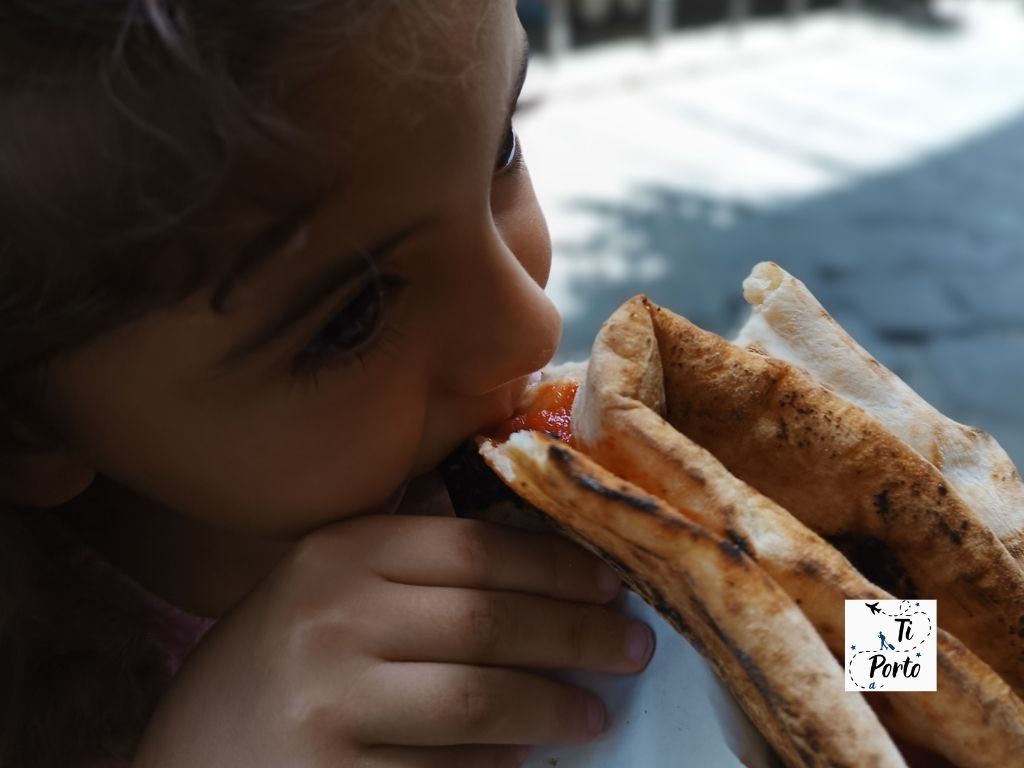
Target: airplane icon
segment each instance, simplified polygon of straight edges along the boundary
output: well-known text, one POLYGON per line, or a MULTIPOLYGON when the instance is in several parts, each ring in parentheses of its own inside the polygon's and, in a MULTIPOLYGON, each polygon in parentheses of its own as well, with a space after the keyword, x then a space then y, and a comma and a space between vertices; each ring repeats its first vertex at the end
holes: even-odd
POLYGON ((873 603, 864 603, 870 609, 873 614, 877 614, 881 613, 881 609, 879 607, 879 602, 873 603))

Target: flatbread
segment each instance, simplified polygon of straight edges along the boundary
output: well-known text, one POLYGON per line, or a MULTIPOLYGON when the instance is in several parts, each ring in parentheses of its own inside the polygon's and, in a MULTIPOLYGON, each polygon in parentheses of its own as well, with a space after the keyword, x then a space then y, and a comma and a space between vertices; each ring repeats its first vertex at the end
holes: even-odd
POLYGON ((1024 575, 1007 550, 933 465, 863 411, 815 381, 797 366, 736 346, 639 296, 633 300, 634 311, 649 312, 664 370, 664 416, 671 425, 714 455, 730 472, 776 502, 817 533, 839 548, 869 580, 901 598, 919 597, 939 600, 939 622, 992 668, 1020 695, 1024 687, 1024 575))
POLYGON ((989 433, 951 420, 927 403, 902 380, 879 363, 838 325, 803 284, 773 262, 758 263, 744 283, 744 295, 753 310, 734 342, 798 366, 841 397, 859 407, 939 469, 947 481, 1000 540, 1019 564, 1024 568, 1024 483, 1012 461, 989 433))
POLYGON ((803 613, 782 589, 732 541, 716 536, 661 500, 620 479, 585 456, 540 432, 522 431, 503 444, 483 443, 480 451, 493 469, 518 493, 564 526, 576 539, 617 568, 627 582, 704 653, 769 742, 790 766, 904 766, 905 762, 861 694, 844 692, 843 672, 803 613))
MULTIPOLYGON (((890 600, 894 597, 866 579, 838 551, 770 499, 735 477, 709 452, 679 432, 659 414, 665 410, 664 373, 649 304, 638 298, 626 303, 604 324, 594 343, 587 374, 573 407, 573 432, 577 446, 610 471, 662 499, 711 532, 730 540, 763 568, 797 603, 835 656, 843 658, 845 599, 890 600)), ((937 692, 872 693, 868 697, 891 734, 903 743, 913 744, 966 768, 1005 768, 1024 754, 1024 706, 1001 678, 951 634, 939 629, 937 647, 937 692)))

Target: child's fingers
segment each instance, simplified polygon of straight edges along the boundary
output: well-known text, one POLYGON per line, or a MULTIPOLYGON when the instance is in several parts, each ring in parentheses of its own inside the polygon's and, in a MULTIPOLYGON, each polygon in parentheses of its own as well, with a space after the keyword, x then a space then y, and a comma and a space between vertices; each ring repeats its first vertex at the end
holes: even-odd
POLYGON ((604 728, 606 716, 603 703, 594 695, 532 673, 501 668, 437 663, 382 663, 369 670, 361 681, 368 693, 361 700, 353 735, 363 743, 405 746, 447 746, 463 744, 539 744, 582 743, 595 738, 604 728))
POLYGON ((448 747, 400 747, 388 746, 370 747, 360 765, 366 768, 517 768, 524 762, 525 754, 522 747, 512 746, 487 746, 472 745, 448 747))
POLYGON ((385 545, 369 553, 371 567, 379 574, 393 581, 414 585, 444 586, 519 591, 562 599, 598 603, 609 602, 620 590, 620 581, 608 567, 576 545, 556 535, 529 532, 494 524, 455 518, 392 518, 393 522, 406 527, 402 535, 390 535, 385 545))
POLYGON ((644 668, 653 647, 653 636, 645 625, 608 608, 585 603, 569 602, 520 593, 447 588, 410 587, 398 584, 389 590, 388 599, 375 614, 374 647, 381 658, 404 661, 428 661, 535 668, 567 668, 616 673, 632 673, 644 668))

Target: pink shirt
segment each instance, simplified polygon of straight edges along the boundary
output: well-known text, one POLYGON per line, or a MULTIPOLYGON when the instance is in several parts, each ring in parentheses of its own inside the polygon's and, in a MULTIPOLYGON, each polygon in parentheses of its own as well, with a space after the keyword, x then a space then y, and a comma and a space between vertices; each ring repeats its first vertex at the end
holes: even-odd
MULTIPOLYGON (((86 596, 82 605, 71 602, 63 615, 67 624, 56 631, 76 633, 100 633, 104 631, 105 616, 115 615, 128 622, 156 649, 168 678, 174 675, 205 634, 215 624, 215 619, 196 616, 169 603, 146 589, 131 577, 119 570, 73 532, 57 521, 51 521, 48 531, 60 555, 62 566, 68 569, 66 576, 74 585, 74 594, 86 596)), ((128 761, 112 758, 89 764, 89 768, 126 768, 128 761)), ((66 599, 76 600, 69 595, 66 599)))
POLYGON ((126 613, 136 618, 139 626, 143 628, 146 636, 161 653, 166 667, 171 675, 176 673, 188 655, 217 620, 191 614, 169 603, 146 589, 128 575, 118 570, 93 549, 83 544, 79 554, 81 567, 89 572, 111 601, 126 613))

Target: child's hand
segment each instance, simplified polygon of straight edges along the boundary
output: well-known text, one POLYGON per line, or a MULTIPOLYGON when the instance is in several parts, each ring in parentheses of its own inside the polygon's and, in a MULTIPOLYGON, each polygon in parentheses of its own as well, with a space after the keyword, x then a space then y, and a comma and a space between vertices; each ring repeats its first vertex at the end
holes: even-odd
POLYGON ((584 742, 603 730, 604 708, 592 695, 554 681, 532 669, 572 668, 623 673, 636 672, 646 664, 652 641, 648 630, 604 606, 618 593, 618 580, 599 561, 562 539, 469 520, 436 517, 376 516, 347 520, 309 535, 257 590, 216 626, 179 674, 148 729, 136 768, 163 766, 274 767, 447 768, 518 765, 523 755, 514 745, 584 742))

